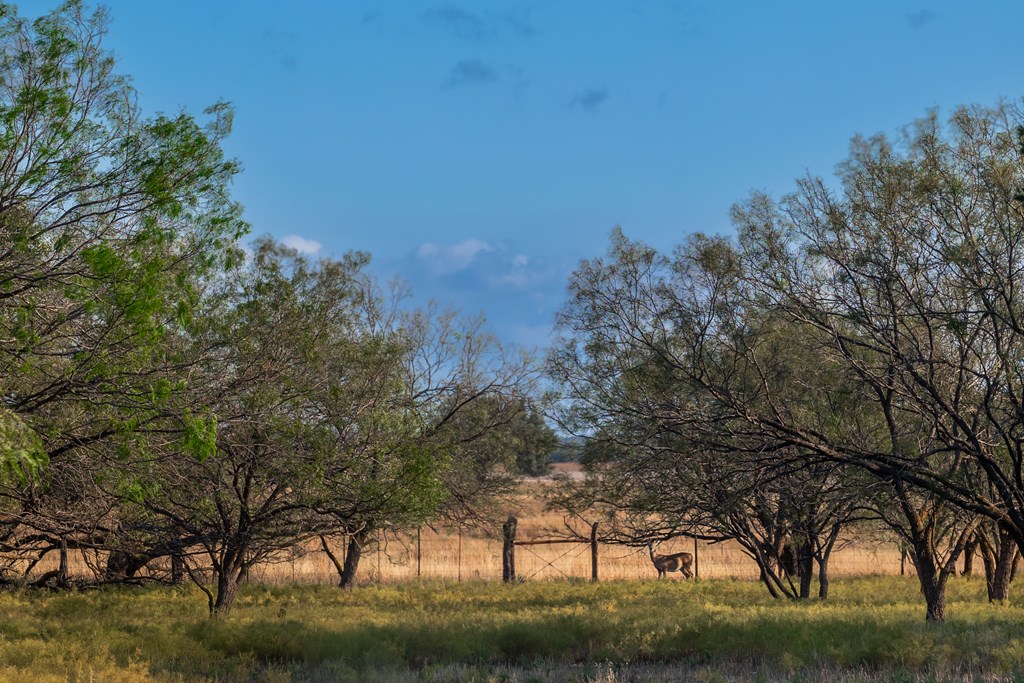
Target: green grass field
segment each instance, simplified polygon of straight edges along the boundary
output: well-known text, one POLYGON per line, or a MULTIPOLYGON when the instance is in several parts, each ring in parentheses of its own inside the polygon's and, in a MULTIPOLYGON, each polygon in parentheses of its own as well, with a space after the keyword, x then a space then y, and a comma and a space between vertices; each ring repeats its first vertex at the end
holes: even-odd
POLYGON ((237 681, 342 680, 527 681, 542 680, 613 681, 702 680, 1024 680, 1024 606, 1018 601, 995 607, 983 601, 984 585, 979 579, 957 579, 951 585, 948 623, 937 627, 924 624, 924 607, 914 580, 886 577, 835 581, 833 600, 803 604, 771 601, 758 583, 724 580, 619 582, 599 584, 549 582, 508 586, 491 583, 446 584, 436 583, 361 588, 348 593, 329 586, 246 587, 228 619, 209 620, 201 594, 191 589, 104 590, 77 593, 9 592, 0 595, 0 680, 62 681, 213 680, 237 681))

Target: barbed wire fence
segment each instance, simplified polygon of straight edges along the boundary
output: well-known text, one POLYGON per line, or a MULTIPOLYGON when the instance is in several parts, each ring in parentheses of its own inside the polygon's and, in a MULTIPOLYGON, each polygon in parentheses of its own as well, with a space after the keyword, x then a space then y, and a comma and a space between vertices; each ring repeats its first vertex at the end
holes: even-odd
MULTIPOLYGON (((504 543, 500 535, 479 530, 423 527, 409 530, 383 530, 364 547, 357 584, 387 584, 426 580, 475 581, 502 581, 504 543)), ((545 536, 542 529, 529 529, 516 539, 516 580, 533 581, 577 579, 592 580, 595 567, 601 581, 652 579, 658 577, 646 549, 596 540, 593 546, 584 534, 570 542, 545 536)), ((914 570, 896 543, 862 538, 846 539, 829 560, 832 577, 912 574, 914 570)), ((275 560, 252 568, 250 581, 265 584, 303 583, 332 584, 340 579, 335 568, 317 541, 295 547, 275 560)), ((734 541, 712 543, 680 537, 659 545, 657 553, 691 552, 696 555, 701 579, 725 578, 758 580, 758 567, 734 541)), ((73 575, 90 576, 102 562, 98 558, 70 550, 68 572, 73 575)), ((41 561, 35 571, 42 572, 57 566, 56 552, 41 561)), ((338 537, 342 560, 347 538, 338 537)))

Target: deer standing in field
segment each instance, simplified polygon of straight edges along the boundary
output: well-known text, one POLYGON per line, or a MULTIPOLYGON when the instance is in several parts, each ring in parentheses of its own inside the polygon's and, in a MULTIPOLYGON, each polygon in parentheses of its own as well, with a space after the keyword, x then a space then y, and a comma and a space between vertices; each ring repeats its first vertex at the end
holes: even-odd
POLYGON ((693 555, 687 552, 682 552, 669 555, 655 555, 653 548, 653 542, 647 544, 650 554, 651 560, 658 572, 658 579, 666 577, 668 572, 679 571, 687 580, 693 576, 691 569, 693 562, 693 555))

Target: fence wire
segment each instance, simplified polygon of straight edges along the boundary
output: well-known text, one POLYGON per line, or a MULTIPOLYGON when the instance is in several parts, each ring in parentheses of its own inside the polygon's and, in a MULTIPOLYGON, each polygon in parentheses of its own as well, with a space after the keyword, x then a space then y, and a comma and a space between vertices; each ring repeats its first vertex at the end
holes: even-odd
MULTIPOLYGON (((423 527, 420 542, 416 544, 415 533, 401 537, 385 536, 379 544, 374 541, 364 548, 358 576, 358 583, 396 583, 424 579, 501 581, 501 540, 465 533, 436 531, 423 527)), ((589 579, 591 575, 590 544, 578 543, 567 549, 558 545, 516 546, 516 574, 526 580, 540 580, 574 578, 589 579)), ((339 576, 317 541, 307 546, 298 547, 269 563, 255 567, 250 573, 250 580, 261 583, 337 583, 339 576)), ((894 544, 851 540, 835 551, 830 562, 830 572, 833 577, 873 575, 897 575, 901 573, 901 554, 894 544)), ((757 580, 759 573, 755 563, 733 542, 710 544, 699 542, 697 548, 701 578, 732 578, 757 580)), ((657 576, 646 549, 599 543, 599 576, 602 581, 651 579, 657 576)), ((69 569, 73 575, 91 576, 98 559, 72 550, 69 569)), ((693 540, 679 539, 656 548, 657 553, 693 552, 693 540)), ((42 573, 57 566, 57 553, 51 553, 33 571, 42 573)), ((335 540, 336 555, 342 558, 343 538, 335 540)), ((904 570, 911 574, 913 570, 908 561, 904 570)), ((980 562, 975 562, 975 571, 980 573, 980 562)))

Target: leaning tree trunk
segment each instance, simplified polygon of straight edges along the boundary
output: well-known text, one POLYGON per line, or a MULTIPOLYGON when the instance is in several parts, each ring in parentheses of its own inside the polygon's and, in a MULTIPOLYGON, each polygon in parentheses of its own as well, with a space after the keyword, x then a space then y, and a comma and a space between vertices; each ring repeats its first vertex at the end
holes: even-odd
POLYGON ((363 548, 366 542, 374 531, 368 528, 351 535, 348 543, 347 552, 339 582, 339 586, 344 589, 350 589, 354 587, 358 568, 363 548))
POLYGON ((842 525, 839 523, 835 523, 824 536, 824 541, 820 535, 815 537, 815 549, 814 556, 818 563, 819 584, 818 599, 827 599, 829 591, 829 563, 831 555, 837 542, 842 525))
POLYGON ((752 557, 758 565, 760 570, 760 579, 766 587, 772 598, 777 599, 783 597, 795 599, 797 594, 789 580, 784 581, 780 574, 786 574, 777 559, 767 555, 772 550, 765 551, 765 545, 756 540, 748 541, 738 538, 738 542, 748 551, 748 555, 752 557))
POLYGON ((826 555, 818 561, 819 587, 818 597, 823 600, 828 598, 829 586, 828 564, 830 556, 826 555))
POLYGON ((973 573, 974 558, 978 548, 979 542, 977 536, 982 531, 978 530, 967 542, 964 549, 964 562, 963 569, 961 573, 962 576, 971 576, 973 573))

